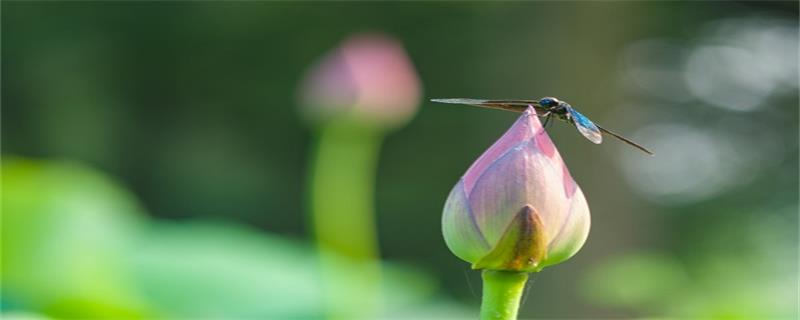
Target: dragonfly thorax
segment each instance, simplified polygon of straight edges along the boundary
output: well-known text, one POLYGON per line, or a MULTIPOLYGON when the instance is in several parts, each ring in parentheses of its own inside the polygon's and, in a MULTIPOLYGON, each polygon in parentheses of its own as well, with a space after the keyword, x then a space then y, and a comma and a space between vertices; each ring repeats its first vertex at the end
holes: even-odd
POLYGON ((546 110, 546 114, 551 114, 556 116, 560 119, 569 121, 570 117, 569 114, 570 105, 553 97, 545 97, 539 100, 539 105, 546 110))

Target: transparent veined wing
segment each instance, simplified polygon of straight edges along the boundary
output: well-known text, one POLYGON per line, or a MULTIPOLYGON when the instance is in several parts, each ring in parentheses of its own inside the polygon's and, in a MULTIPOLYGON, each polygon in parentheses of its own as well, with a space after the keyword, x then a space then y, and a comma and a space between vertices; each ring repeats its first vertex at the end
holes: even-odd
POLYGON ((518 112, 524 112, 529 106, 533 106, 540 115, 547 111, 539 105, 538 101, 534 100, 498 100, 480 99, 458 98, 449 98, 447 99, 431 99, 432 102, 469 105, 487 108, 518 112))
POLYGON ((624 142, 629 145, 634 147, 652 156, 655 154, 646 148, 633 141, 618 134, 614 132, 604 128, 601 126, 597 126, 603 133, 608 134, 624 142))
POLYGON ((602 134, 599 128, 593 122, 583 115, 581 114, 571 107, 568 107, 567 109, 575 126, 581 134, 589 140, 596 144, 600 144, 602 141, 602 134))

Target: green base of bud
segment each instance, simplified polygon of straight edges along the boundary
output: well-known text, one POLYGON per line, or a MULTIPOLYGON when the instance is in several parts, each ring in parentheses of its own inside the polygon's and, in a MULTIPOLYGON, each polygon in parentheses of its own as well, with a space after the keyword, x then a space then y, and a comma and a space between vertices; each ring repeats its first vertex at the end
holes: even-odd
POLYGON ((502 237, 495 246, 488 254, 472 265, 472 269, 500 270, 522 272, 539 272, 542 267, 541 263, 547 256, 547 238, 543 224, 538 212, 531 205, 525 205, 506 229, 502 237))

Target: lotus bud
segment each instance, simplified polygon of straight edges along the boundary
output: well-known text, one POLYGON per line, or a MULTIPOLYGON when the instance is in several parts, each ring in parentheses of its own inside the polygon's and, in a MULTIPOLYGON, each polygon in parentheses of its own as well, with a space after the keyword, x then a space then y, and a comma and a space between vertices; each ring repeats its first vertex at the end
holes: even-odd
POLYGON ((339 118, 353 117, 364 123, 386 127, 396 127, 405 123, 414 115, 419 105, 421 90, 418 78, 412 63, 399 42, 387 36, 378 34, 360 34, 347 39, 337 48, 324 57, 311 68, 301 87, 300 98, 304 113, 312 122, 319 122, 339 118))
POLYGON ((471 263, 473 269, 481 269, 526 272, 536 272, 547 266, 557 264, 571 257, 580 249, 587 238, 590 226, 589 208, 581 190, 572 178, 560 155, 541 124, 533 108, 529 107, 505 134, 475 161, 454 187, 448 197, 443 211, 443 234, 448 248, 461 259, 471 263))

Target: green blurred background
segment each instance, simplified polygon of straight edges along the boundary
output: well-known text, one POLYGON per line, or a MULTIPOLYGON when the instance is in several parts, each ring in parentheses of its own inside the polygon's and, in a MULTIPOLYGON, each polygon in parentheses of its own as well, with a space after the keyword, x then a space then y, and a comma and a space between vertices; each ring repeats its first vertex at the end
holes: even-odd
POLYGON ((480 276, 447 250, 440 232, 441 209, 448 192, 467 168, 516 118, 513 113, 428 103, 427 98, 536 98, 547 95, 564 99, 595 121, 625 134, 656 152, 652 158, 613 140, 594 146, 561 122, 548 129, 593 210, 592 230, 586 245, 573 259, 535 275, 520 313, 523 318, 615 318, 648 317, 750 319, 798 317, 798 2, 485 2, 338 3, 316 2, 2 2, 2 219, 2 307, 5 314, 57 317, 134 317, 315 318, 324 317, 306 205, 313 128, 298 114, 298 85, 311 65, 350 34, 378 30, 401 40, 419 74, 425 98, 411 123, 390 133, 383 142, 376 178, 375 207, 388 308, 386 318, 470 318, 478 314, 480 276))

